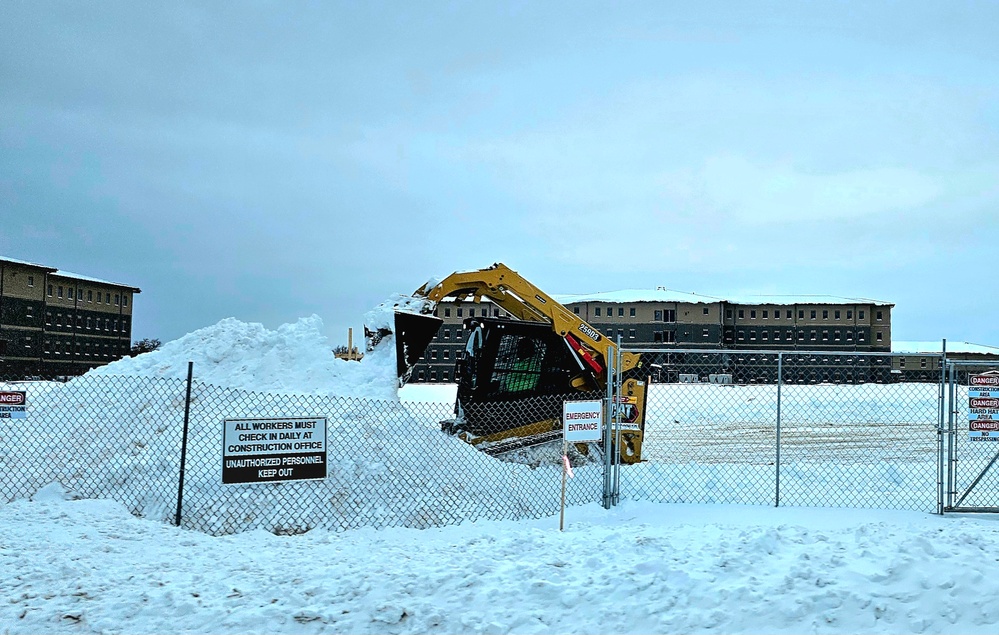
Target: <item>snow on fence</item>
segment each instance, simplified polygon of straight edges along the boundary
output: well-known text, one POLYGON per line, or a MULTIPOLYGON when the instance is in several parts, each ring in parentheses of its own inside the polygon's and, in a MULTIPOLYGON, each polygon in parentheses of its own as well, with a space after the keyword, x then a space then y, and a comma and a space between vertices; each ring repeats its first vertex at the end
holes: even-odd
MULTIPOLYGON (((479 519, 538 518, 558 513, 561 481, 557 448, 514 462, 495 459, 440 431, 439 421, 450 416, 453 404, 436 401, 401 401, 250 391, 193 381, 191 387, 181 525, 215 535, 258 529, 279 533, 296 533, 318 528, 337 530, 364 527, 433 527, 479 519), (326 417, 328 478, 319 480, 242 484, 221 484, 223 419, 262 417, 326 417)), ((620 497, 666 502, 898 508, 933 511, 936 505, 937 479, 937 384, 794 385, 781 387, 781 430, 777 430, 777 389, 776 385, 664 384, 650 385, 642 464, 620 467, 620 497)), ((65 383, 0 384, 0 390, 25 390, 28 398, 27 418, 0 420, 0 498, 6 501, 29 497, 55 481, 70 495, 85 498, 109 498, 125 504, 135 515, 174 522, 177 512, 187 384, 185 380, 122 375, 86 375, 65 383)), ((603 462, 593 456, 579 459, 568 489, 568 504, 576 505, 603 500, 603 462)))

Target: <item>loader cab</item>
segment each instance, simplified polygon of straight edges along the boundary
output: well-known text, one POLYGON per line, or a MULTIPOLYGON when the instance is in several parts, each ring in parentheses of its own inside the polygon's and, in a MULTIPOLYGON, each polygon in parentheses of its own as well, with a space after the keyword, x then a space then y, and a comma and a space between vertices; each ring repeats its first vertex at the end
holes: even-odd
POLYGON ((536 421, 553 419, 560 415, 562 401, 569 396, 578 399, 580 394, 571 384, 571 379, 584 371, 565 341, 546 324, 498 318, 468 318, 464 323, 468 339, 455 368, 458 383, 455 415, 464 422, 463 428, 477 435, 494 434, 509 426, 512 420, 523 418, 536 421))
POLYGON ((564 340, 556 335, 548 325, 497 318, 470 318, 463 323, 468 334, 465 347, 456 365, 459 395, 463 394, 492 399, 518 399, 537 394, 550 394, 563 392, 570 387, 569 380, 579 370, 564 340))

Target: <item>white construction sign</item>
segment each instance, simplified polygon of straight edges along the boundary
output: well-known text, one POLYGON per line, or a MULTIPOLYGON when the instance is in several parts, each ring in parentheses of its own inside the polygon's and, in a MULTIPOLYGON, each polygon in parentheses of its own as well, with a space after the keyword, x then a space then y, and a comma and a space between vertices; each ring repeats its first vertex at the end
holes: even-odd
POLYGON ((325 479, 327 475, 326 417, 305 418, 224 419, 223 425, 223 456, 222 483, 247 483, 315 479, 325 479))
POLYGON ((969 439, 973 441, 988 441, 999 442, 999 374, 994 371, 969 377, 968 405, 969 427, 969 439))
POLYGON ((0 391, 0 419, 27 419, 26 406, 26 392, 22 391, 0 391))
POLYGON ((563 426, 564 440, 568 443, 601 441, 603 437, 603 403, 599 399, 589 401, 567 401, 563 403, 563 426))

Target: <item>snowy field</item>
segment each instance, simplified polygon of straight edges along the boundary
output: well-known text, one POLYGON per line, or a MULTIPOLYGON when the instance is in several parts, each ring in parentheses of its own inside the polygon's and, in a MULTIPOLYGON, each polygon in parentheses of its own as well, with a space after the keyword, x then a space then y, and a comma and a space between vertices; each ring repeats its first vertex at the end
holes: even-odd
POLYGON ((19 501, 0 507, 0 633, 957 633, 996 633, 999 605, 989 600, 999 592, 999 518, 933 515, 916 512, 626 503, 608 512, 593 504, 568 510, 566 530, 559 533, 557 516, 533 521, 486 521, 433 529, 365 529, 334 533, 318 530, 294 537, 258 531, 218 538, 131 516, 123 506, 109 501, 61 501, 56 491, 45 491, 36 502, 19 501))

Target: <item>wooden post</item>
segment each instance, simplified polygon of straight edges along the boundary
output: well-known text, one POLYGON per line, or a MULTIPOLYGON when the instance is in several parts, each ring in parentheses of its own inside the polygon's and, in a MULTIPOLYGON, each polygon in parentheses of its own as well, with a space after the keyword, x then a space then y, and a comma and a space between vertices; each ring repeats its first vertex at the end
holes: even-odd
MULTIPOLYGON (((567 477, 567 469, 565 465, 565 459, 563 458, 563 463, 561 491, 560 520, 560 531, 564 531, 564 523, 565 501, 567 477)), ((567 442, 563 439, 563 457, 567 456, 567 442)))

